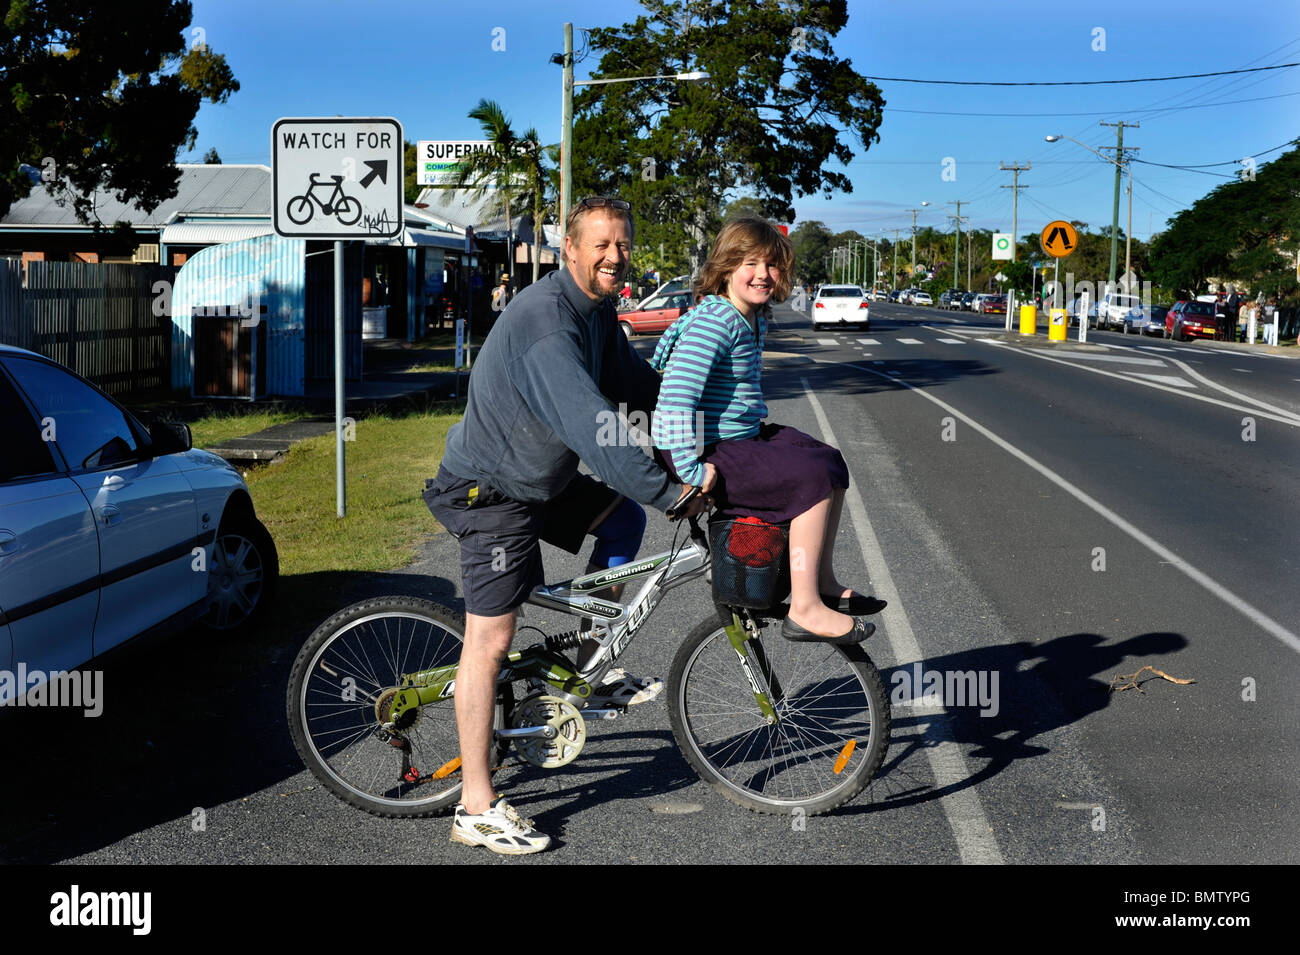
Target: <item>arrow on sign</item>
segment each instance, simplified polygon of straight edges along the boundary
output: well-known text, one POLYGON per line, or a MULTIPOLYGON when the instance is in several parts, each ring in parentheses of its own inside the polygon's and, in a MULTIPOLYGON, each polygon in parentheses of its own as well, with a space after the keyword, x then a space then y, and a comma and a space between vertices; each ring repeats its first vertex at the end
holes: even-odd
POLYGON ((1047 246, 1055 246, 1059 237, 1060 243, 1063 248, 1068 251, 1071 247, 1067 233, 1059 227, 1055 227, 1052 231, 1047 241, 1047 246))
POLYGON ((360 181, 359 185, 365 189, 376 177, 380 178, 381 184, 386 184, 387 168, 388 164, 388 160, 368 160, 363 163, 371 170, 360 181))

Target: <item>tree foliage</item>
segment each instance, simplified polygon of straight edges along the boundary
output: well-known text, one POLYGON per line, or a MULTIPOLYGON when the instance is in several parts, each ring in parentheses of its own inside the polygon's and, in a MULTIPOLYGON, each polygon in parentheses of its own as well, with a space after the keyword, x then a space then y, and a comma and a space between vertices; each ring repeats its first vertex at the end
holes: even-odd
POLYGON ((1158 285, 1192 294, 1206 291, 1209 279, 1228 280, 1253 293, 1290 301, 1300 297, 1295 276, 1295 256, 1300 233, 1300 150, 1293 149, 1258 169, 1253 180, 1237 178, 1219 186, 1177 215, 1164 232, 1154 238, 1151 245, 1152 272, 1158 285))
POLYGON ((589 87, 575 96, 574 163, 575 195, 616 192, 633 202, 638 219, 638 238, 649 224, 664 225, 686 239, 692 271, 702 264, 712 234, 720 222, 724 196, 741 187, 753 193, 770 219, 793 221, 793 197, 853 190, 848 177, 834 167, 855 158, 849 140, 866 149, 877 140, 884 101, 878 88, 857 73, 849 61, 835 56, 831 44, 848 20, 845 0, 722 0, 642 0, 647 13, 622 26, 590 30, 589 45, 603 52, 595 77, 659 76, 703 70, 711 77, 702 83, 649 80, 589 87))
POLYGON ((180 148, 193 148, 198 133, 192 122, 202 101, 223 102, 240 87, 222 56, 200 42, 186 50, 192 6, 183 0, 136 0, 128 10, 116 4, 90 4, 69 0, 11 0, 0 27, 0 124, 8 157, 0 167, 0 216, 31 190, 33 180, 20 166, 36 167, 44 186, 57 195, 70 197, 80 222, 90 222, 94 216, 93 193, 101 188, 149 210, 175 194, 181 173, 174 165, 180 148))

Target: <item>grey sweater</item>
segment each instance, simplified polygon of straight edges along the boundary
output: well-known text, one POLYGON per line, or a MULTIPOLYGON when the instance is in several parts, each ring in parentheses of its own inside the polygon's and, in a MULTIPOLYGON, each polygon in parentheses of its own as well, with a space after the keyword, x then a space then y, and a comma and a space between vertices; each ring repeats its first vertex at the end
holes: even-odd
POLYGON ((576 474, 580 457, 606 484, 642 504, 666 511, 680 493, 667 474, 630 439, 614 413, 616 405, 651 415, 658 395, 659 377, 633 349, 619 329, 612 301, 593 301, 579 289, 568 270, 558 270, 521 291, 501 315, 474 360, 464 418, 449 430, 442 464, 447 470, 461 478, 483 482, 517 501, 543 502, 554 498, 576 474))

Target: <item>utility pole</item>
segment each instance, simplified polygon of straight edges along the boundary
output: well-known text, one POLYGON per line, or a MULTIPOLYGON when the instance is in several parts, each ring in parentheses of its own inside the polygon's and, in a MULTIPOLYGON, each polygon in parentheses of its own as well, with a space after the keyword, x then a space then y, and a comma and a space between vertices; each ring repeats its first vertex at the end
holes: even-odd
MULTIPOLYGON (((573 92, 574 85, 573 70, 574 57, 572 23, 565 23, 563 32, 564 40, 562 87, 561 185, 560 207, 558 216, 560 237, 559 242, 560 269, 565 267, 565 256, 566 220, 572 204, 572 140, 573 92)), ((539 235, 542 229, 538 224, 536 230, 539 235)))
POLYGON ((946 204, 956 204, 956 215, 953 217, 956 225, 955 248, 954 271, 953 287, 956 288, 959 278, 960 244, 960 238, 962 218, 960 214, 960 208, 963 202, 970 202, 966 200, 957 200, 946 204))
POLYGON ((893 255, 894 261, 890 284, 891 290, 897 285, 897 252, 898 238, 900 230, 895 229, 895 238, 893 250, 893 255))
POLYGON ((1011 186, 1003 185, 999 188, 1013 188, 1013 249, 1012 261, 1015 262, 1017 257, 1018 233, 1018 194, 1019 190, 1027 187, 1018 186, 1018 175, 1020 171, 1027 171, 1031 169, 1031 163, 1027 162, 1023 167, 1016 162, 1009 166, 1003 162, 1000 166, 1000 171, 1013 171, 1013 182, 1011 186))
POLYGON ((1116 157, 1115 161, 1116 169, 1114 184, 1114 191, 1109 278, 1108 284, 1111 289, 1115 289, 1116 279, 1118 244, 1118 220, 1122 174, 1124 161, 1123 133, 1126 126, 1140 129, 1140 123, 1127 123, 1123 121, 1116 123, 1107 123, 1103 121, 1099 125, 1116 127, 1117 131, 1116 157))
POLYGON ((966 290, 971 291, 972 273, 972 265, 971 244, 972 232, 969 228, 967 231, 968 245, 968 254, 967 258, 968 262, 968 280, 966 284, 966 290))
POLYGON ((911 268, 913 277, 916 270, 916 217, 919 209, 905 210, 911 212, 913 220, 912 226, 911 261, 911 268))

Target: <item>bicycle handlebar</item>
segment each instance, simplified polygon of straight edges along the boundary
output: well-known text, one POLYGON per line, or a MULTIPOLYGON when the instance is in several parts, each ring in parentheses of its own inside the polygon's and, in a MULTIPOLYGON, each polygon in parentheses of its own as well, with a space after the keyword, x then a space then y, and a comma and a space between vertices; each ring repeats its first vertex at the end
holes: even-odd
POLYGON ((677 520, 683 515, 687 507, 702 491, 701 486, 693 486, 685 495, 667 509, 666 514, 670 520, 677 520))

